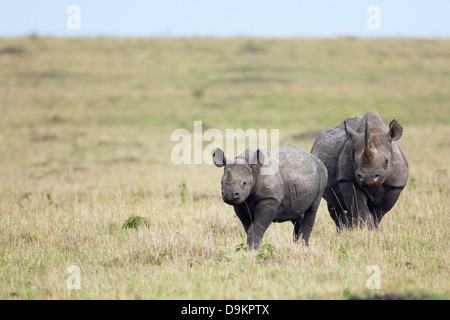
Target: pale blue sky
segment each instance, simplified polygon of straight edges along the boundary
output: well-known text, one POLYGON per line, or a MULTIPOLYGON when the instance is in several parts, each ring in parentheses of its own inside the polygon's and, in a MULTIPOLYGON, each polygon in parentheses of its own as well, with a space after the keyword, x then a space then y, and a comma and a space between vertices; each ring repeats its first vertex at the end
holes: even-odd
POLYGON ((318 36, 322 37, 347 36, 381 37, 386 36, 431 37, 450 37, 450 1, 446 0, 411 1, 399 0, 348 0, 306 1, 296 0, 162 0, 156 1, 132 0, 124 1, 108 0, 2 0, 0 4, 0 36, 19 36, 31 34, 61 36, 170 36, 254 36, 258 37, 291 36, 318 36), (80 7, 81 29, 70 30, 65 24, 70 15, 65 11, 71 4, 80 7), (377 5, 380 9, 380 29, 368 30, 366 22, 370 15, 366 11, 370 5, 377 5))

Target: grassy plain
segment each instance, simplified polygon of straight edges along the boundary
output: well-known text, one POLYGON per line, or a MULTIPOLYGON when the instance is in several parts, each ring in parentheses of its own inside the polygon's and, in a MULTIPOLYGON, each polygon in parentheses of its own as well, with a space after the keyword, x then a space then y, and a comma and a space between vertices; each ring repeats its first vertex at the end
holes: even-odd
POLYGON ((391 292, 402 298, 450 298, 449 265, 450 39, 365 39, 351 38, 317 39, 185 38, 164 39, 81 38, 65 39, 26 37, 0 40, 0 299, 341 299, 382 296, 391 292), (280 129, 280 142, 297 143, 309 151, 317 132, 338 124, 348 116, 363 114, 370 109, 377 110, 386 123, 395 117, 404 127, 404 135, 399 142, 409 161, 410 179, 396 206, 387 214, 378 231, 356 230, 337 234, 323 201, 307 248, 292 242, 292 224, 272 224, 262 241, 267 245, 258 252, 234 251, 246 238, 234 211, 220 200, 220 170, 211 165, 173 165, 170 155, 175 142, 170 141, 172 131, 178 128, 193 130, 193 120, 203 120, 203 128, 280 129), (81 289, 68 290, 66 281, 71 275, 66 270, 71 264, 80 267, 81 289), (135 230, 121 229, 131 213, 145 217, 150 224, 135 230), (369 290, 367 267, 377 265, 381 273, 381 289, 369 290))

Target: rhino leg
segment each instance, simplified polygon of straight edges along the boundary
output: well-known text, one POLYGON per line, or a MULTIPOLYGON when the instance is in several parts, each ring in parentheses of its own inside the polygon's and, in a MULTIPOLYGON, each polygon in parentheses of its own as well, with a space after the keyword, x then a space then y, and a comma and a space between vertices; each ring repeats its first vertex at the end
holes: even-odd
POLYGON ((316 216, 322 196, 319 194, 314 201, 310 207, 306 210, 304 214, 302 214, 300 219, 294 221, 294 241, 296 242, 300 239, 307 247, 309 244, 309 238, 312 231, 316 216))
POLYGON ((375 226, 374 217, 368 206, 367 201, 367 197, 362 190, 351 182, 346 181, 344 182, 340 182, 339 185, 346 206, 348 210, 347 215, 347 220, 349 220, 351 225, 361 226, 366 225, 369 229, 373 229, 375 226))
POLYGON ((345 211, 345 204, 343 199, 339 199, 335 191, 332 188, 331 191, 326 197, 328 210, 331 217, 335 223, 338 231, 340 231, 345 228, 349 227, 350 223, 347 218, 345 211))
POLYGON ((293 241, 296 242, 297 242, 300 237, 301 234, 300 229, 302 223, 302 219, 297 219, 299 220, 294 220, 290 221, 292 222, 294 226, 293 237, 293 241))
POLYGON ((253 205, 248 203, 248 207, 245 203, 240 205, 236 205, 234 206, 234 210, 236 214, 240 220, 243 226, 246 233, 251 224, 253 219, 251 213, 253 210, 253 205))
POLYGON ((258 249, 260 245, 262 239, 265 232, 272 222, 276 215, 279 204, 275 200, 271 199, 266 199, 258 202, 254 209, 253 220, 251 224, 247 230, 247 242, 248 248, 253 249, 258 249))
POLYGON ((344 210, 338 205, 332 204, 334 203, 327 202, 327 206, 329 213, 331 217, 335 223, 338 231, 340 231, 349 226, 349 222, 347 218, 347 216, 344 210))
POLYGON ((303 220, 299 219, 299 220, 294 221, 294 242, 296 242, 300 239, 302 243, 306 246, 309 246, 309 238, 312 231, 313 226, 317 211, 316 209, 315 212, 305 212, 305 216, 303 220))
POLYGON ((372 209, 374 215, 375 223, 378 226, 385 214, 389 211, 390 211, 397 201, 401 192, 403 189, 403 187, 397 187, 389 189, 386 193, 386 194, 379 207, 375 208, 372 209))

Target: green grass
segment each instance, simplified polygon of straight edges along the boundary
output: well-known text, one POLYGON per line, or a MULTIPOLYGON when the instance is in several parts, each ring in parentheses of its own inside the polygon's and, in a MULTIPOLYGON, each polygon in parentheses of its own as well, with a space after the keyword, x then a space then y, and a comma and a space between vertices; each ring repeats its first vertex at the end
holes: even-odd
POLYGON ((145 39, 85 38, 59 39, 34 37, 0 40, 0 299, 339 299, 387 297, 449 299, 449 231, 450 81, 450 39, 344 39, 156 38, 145 39), (410 179, 396 206, 387 214, 378 231, 356 230, 338 234, 322 201, 308 248, 292 243, 292 224, 271 224, 260 251, 244 251, 246 237, 232 208, 220 201, 221 170, 211 165, 174 165, 171 161, 171 132, 179 127, 193 131, 193 120, 203 120, 203 128, 280 129, 280 142, 297 143, 309 151, 317 132, 338 124, 348 116, 361 115, 371 109, 377 110, 386 123, 395 118, 404 126, 404 135, 399 142, 410 163, 410 179), (366 285, 369 265, 379 265, 381 272, 381 290, 369 290, 366 285), (66 284, 70 264, 80 267, 81 290, 69 290, 66 284), (133 230, 121 228, 131 216, 145 218, 146 225, 133 230))

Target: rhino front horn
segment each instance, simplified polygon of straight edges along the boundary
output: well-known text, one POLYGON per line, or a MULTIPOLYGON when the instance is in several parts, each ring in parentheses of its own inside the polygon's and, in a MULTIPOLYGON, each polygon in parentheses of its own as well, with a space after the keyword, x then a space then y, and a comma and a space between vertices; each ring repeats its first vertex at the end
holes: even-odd
POLYGON ((228 167, 227 172, 226 182, 231 183, 233 182, 233 177, 231 171, 230 167, 229 169, 228 167))
POLYGON ((363 156, 362 158, 363 162, 367 163, 371 163, 373 161, 374 157, 373 152, 371 149, 370 134, 368 121, 368 117, 366 115, 365 124, 365 144, 363 156))

